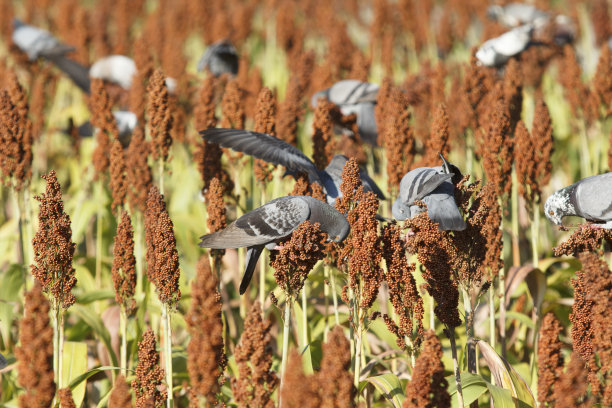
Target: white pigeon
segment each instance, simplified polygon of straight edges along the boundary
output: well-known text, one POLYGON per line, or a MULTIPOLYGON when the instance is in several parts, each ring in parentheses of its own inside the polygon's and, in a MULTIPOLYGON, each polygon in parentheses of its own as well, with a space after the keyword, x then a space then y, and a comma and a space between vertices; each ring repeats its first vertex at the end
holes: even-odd
POLYGON ((475 55, 481 64, 492 67, 496 67, 504 64, 512 57, 518 55, 528 47, 533 35, 534 27, 530 24, 526 24, 515 28, 499 36, 485 42, 477 51, 475 55))

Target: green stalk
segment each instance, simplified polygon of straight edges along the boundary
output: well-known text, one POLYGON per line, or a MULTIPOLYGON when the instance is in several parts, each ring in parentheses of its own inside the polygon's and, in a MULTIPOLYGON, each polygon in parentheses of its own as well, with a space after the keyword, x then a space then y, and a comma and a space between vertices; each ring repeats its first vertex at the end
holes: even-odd
POLYGON ((470 296, 467 290, 463 287, 461 288, 464 306, 465 318, 465 322, 467 338, 468 364, 468 372, 475 374, 476 372, 476 362, 475 345, 472 340, 474 336, 474 321, 473 310, 470 296))
POLYGON ((125 309, 122 304, 120 312, 120 324, 121 346, 120 355, 121 361, 121 374, 125 377, 127 377, 127 319, 127 315, 125 309))
POLYGON ((338 308, 337 295, 335 281, 335 275, 334 270, 327 265, 325 265, 325 268, 327 268, 330 276, 332 289, 332 298, 333 302, 335 319, 336 325, 340 325, 338 308))
POLYGON ((158 162, 159 180, 159 186, 160 194, 164 195, 164 162, 163 158, 160 158, 158 162))
POLYGON ((458 362, 457 351, 455 340, 455 332, 454 328, 450 328, 445 331, 450 341, 453 363, 453 370, 455 378, 456 383, 457 395, 458 407, 464 407, 462 386, 458 362))
POLYGON ((57 300, 53 299, 52 302, 52 316, 54 332, 53 333, 53 360, 54 376, 56 384, 60 389, 59 380, 59 363, 60 357, 59 348, 59 315, 58 304, 57 300))
POLYGON ((303 333, 302 337, 303 344, 301 345, 305 348, 308 344, 308 328, 307 321, 308 323, 307 314, 307 281, 304 281, 304 285, 301 292, 302 308, 302 331, 303 333))
MULTIPOLYGON (((102 246, 103 235, 102 231, 103 227, 103 212, 100 206, 98 206, 97 216, 96 221, 96 248, 95 281, 98 288, 102 287, 102 279, 101 275, 102 271, 102 246)), ((103 186, 101 181, 97 181, 96 185, 98 200, 100 200, 103 193, 103 186)))
MULTIPOLYGON (((506 358, 506 352, 505 348, 506 342, 506 332, 505 321, 506 313, 505 290, 505 271, 503 265, 499 272, 499 288, 498 286, 500 300, 499 307, 499 320, 500 342, 501 353, 502 357, 506 358)), ((500 227, 502 231, 504 230, 503 225, 504 221, 502 216, 500 227)), ((500 208, 503 215, 503 207, 501 204, 501 198, 500 201, 500 208)))
POLYGON ((466 129, 466 164, 467 174, 470 174, 473 178, 474 156, 474 142, 473 131, 470 129, 466 129))
MULTIPOLYGON (((360 375, 362 352, 362 318, 363 318, 362 314, 363 310, 358 306, 358 302, 355 302, 355 305, 357 317, 357 326, 354 334, 355 338, 355 343, 354 380, 354 384, 357 389, 359 388, 360 375)), ((359 395, 356 397, 359 398, 359 395)))
POLYGON ((14 193, 16 211, 18 212, 18 223, 19 245, 18 261, 21 265, 23 282, 23 288, 25 292, 27 289, 27 273, 28 269, 27 265, 29 265, 29 259, 26 258, 26 247, 24 230, 25 226, 24 217, 25 219, 25 211, 24 207, 25 203, 23 195, 23 191, 18 191, 15 189, 13 189, 14 193))
POLYGON ((328 267, 325 263, 323 267, 324 279, 324 305, 325 309, 324 326, 324 342, 327 342, 329 329, 329 285, 326 283, 329 283, 329 271, 328 267))
POLYGON ((534 268, 538 268, 539 263, 538 248, 538 236, 540 228, 540 217, 539 208, 538 204, 534 201, 533 206, 533 221, 531 224, 531 232, 532 254, 532 260, 534 268))
MULTIPOLYGON (((293 298, 288 296, 285 301, 285 305, 283 317, 284 321, 283 332, 282 355, 281 366, 281 384, 279 389, 282 389, 282 384, 285 378, 285 370, 287 361, 287 357, 289 344, 289 338, 291 323, 291 313, 293 298)), ((280 393, 279 395, 279 406, 283 407, 282 406, 282 401, 280 401, 280 393)))
POLYGON ((518 179, 516 171, 516 167, 513 167, 512 174, 511 204, 512 210, 511 217, 512 239, 513 266, 520 266, 521 264, 520 254, 519 237, 518 205, 518 179))
POLYGON ((435 332, 435 301, 433 297, 434 296, 429 296, 430 300, 429 305, 429 317, 430 329, 434 330, 435 332))
POLYGON ((496 343, 495 316, 495 305, 494 301, 495 295, 495 291, 493 285, 493 280, 491 286, 488 291, 489 297, 489 318, 490 328, 489 326, 490 332, 490 344, 493 349, 495 349, 496 343))
POLYGON ((587 177, 591 175, 591 157, 589 148, 589 144, 583 120, 578 120, 579 131, 580 137, 581 146, 580 153, 581 174, 582 178, 587 177))
POLYGON ((144 292, 144 276, 143 253, 143 214, 139 211, 135 211, 135 226, 134 230, 135 254, 136 266, 137 280, 135 293, 137 298, 139 298, 139 295, 144 292))
POLYGON ((167 400, 167 408, 173 408, 173 382, 172 359, 171 329, 171 317, 168 303, 162 303, 162 312, 163 338, 164 343, 163 347, 165 368, 166 380, 168 389, 167 400))

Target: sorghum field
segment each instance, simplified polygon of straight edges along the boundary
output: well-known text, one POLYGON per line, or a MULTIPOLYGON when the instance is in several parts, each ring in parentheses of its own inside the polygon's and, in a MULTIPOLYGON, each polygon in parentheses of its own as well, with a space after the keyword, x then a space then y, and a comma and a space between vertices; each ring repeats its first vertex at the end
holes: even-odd
MULTIPOLYGON (((612 125, 611 1, 532 0, 545 17, 536 21, 529 45, 490 68, 475 57, 481 44, 512 29, 503 18, 494 19, 487 0, 204 0, 0 0, 0 163, 3 183, 0 189, 0 406, 5 407, 433 407, 612 407, 612 276, 610 272, 612 232, 576 217, 566 218, 561 229, 546 219, 543 204, 553 192, 586 177, 611 171, 612 125), (203 140, 198 132, 215 127, 265 132, 301 149, 322 170, 336 152, 351 158, 342 169, 341 197, 333 204, 351 225, 347 238, 330 243, 321 223, 303 222, 273 250, 264 249, 246 294, 238 292, 246 261, 246 248, 208 249, 199 247, 200 236, 219 231, 243 215, 278 197, 311 195, 325 200, 325 190, 306 176, 203 140), (425 211, 405 221, 395 222, 391 207, 400 194, 400 180, 410 169, 441 166, 440 153, 461 171, 453 174, 454 200, 466 225, 462 230, 441 230, 425 211), (346 78, 380 85, 372 101, 378 140, 360 135, 359 114, 348 114, 332 103, 311 96, 346 78), (204 51, 222 39, 237 48, 238 72, 213 75, 213 66, 197 69, 204 51), (55 51, 25 49, 14 19, 46 31, 55 51), (132 69, 87 71, 93 63, 112 54, 133 58, 132 69), (359 166, 367 171, 387 197, 385 201, 360 187, 359 166), (112 113, 129 110, 138 121, 125 135, 112 113), (84 74, 79 86, 64 71, 71 67, 84 74), (90 120, 90 133, 79 126, 90 120), (128 75, 126 83, 113 78, 128 75)), ((603 189, 594 199, 612 203, 612 192, 603 189)), ((420 200, 413 206, 428 210, 420 200)))

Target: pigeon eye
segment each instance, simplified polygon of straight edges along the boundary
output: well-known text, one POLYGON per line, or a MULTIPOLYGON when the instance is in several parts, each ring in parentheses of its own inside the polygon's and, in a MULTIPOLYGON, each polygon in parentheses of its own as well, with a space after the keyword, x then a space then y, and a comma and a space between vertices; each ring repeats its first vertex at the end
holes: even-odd
POLYGON ((550 216, 554 215, 554 211, 550 210, 549 211, 549 215, 552 215, 550 216))

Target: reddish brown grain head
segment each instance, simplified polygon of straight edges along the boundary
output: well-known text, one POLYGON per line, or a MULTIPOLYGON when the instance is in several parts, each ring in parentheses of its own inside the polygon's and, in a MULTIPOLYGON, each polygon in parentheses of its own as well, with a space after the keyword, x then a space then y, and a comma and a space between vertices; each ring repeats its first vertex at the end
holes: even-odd
MULTIPOLYGON (((256 132, 265 133, 276 137, 276 130, 275 125, 277 109, 276 100, 272 92, 269 88, 265 87, 260 92, 257 101, 255 117, 255 124, 253 130, 256 132)), ((254 165, 254 171, 256 179, 262 184, 271 181, 273 177, 272 171, 274 167, 262 160, 256 158, 254 165)))
POLYGON ((595 111, 597 117, 602 117, 612 113, 612 107, 610 106, 612 99, 612 52, 608 44, 604 44, 601 48, 601 51, 595 74, 592 80, 592 88, 590 93, 592 109, 595 111))
POLYGON ((414 159, 415 151, 415 146, 414 133, 411 127, 411 116, 408 101, 402 90, 398 88, 393 88, 390 97, 386 102, 391 105, 387 109, 388 116, 384 119, 387 124, 385 127, 384 144, 385 150, 387 157, 387 163, 388 191, 395 191, 398 187, 402 177, 406 174, 411 167, 414 159))
POLYGON ((330 333, 327 342, 323 344, 323 356, 320 370, 317 376, 319 384, 319 393, 321 400, 321 406, 328 407, 345 407, 350 408, 355 407, 354 397, 356 393, 352 378, 353 376, 350 371, 351 363, 350 343, 344 334, 341 326, 336 326, 330 333))
POLYGON ((335 204, 336 209, 343 214, 346 214, 350 209, 354 207, 356 201, 355 196, 359 187, 361 186, 361 180, 359 170, 359 168, 355 159, 351 157, 344 166, 341 176, 342 180, 340 187, 340 190, 342 197, 337 198, 335 204))
MULTIPOLYGON (((212 178, 209 188, 206 194, 207 208, 207 215, 208 213, 207 224, 209 233, 213 233, 221 230, 227 226, 225 203, 223 197, 224 190, 223 187, 217 178, 212 178)), ((220 265, 221 258, 225 254, 225 250, 219 249, 212 249, 210 252, 216 263, 220 265)))
POLYGON ((125 161, 125 153, 121 143, 117 140, 113 140, 110 155, 110 185, 112 197, 112 207, 113 211, 117 211, 125 205, 127 194, 128 185, 127 184, 127 169, 125 161))
POLYGON ((146 97, 146 92, 148 81, 152 74, 154 69, 153 60, 147 39, 143 35, 134 42, 134 61, 137 68, 137 72, 133 78, 129 93, 129 105, 130 111, 136 114, 139 125, 139 127, 144 127, 145 121, 146 97))
POLYGON ((413 370, 412 378, 406 388, 406 398, 403 404, 403 408, 435 407, 448 408, 451 406, 451 399, 447 390, 448 384, 444 372, 444 366, 441 360, 442 356, 442 346, 434 331, 430 330, 425 333, 424 340, 423 351, 416 360, 415 366, 413 370))
POLYGON ((304 94, 304 88, 298 77, 292 75, 288 84, 284 100, 279 104, 278 109, 276 123, 276 129, 278 137, 290 144, 295 146, 297 142, 298 124, 304 113, 302 105, 302 101, 304 94))
POLYGON ((39 225, 32 242, 34 249, 34 265, 32 265, 32 273, 37 282, 42 286, 44 292, 49 294, 57 302, 59 307, 66 309, 75 302, 75 298, 71 291, 76 284, 75 271, 72 265, 73 256, 76 246, 71 239, 72 232, 70 218, 64 211, 60 184, 57 180, 56 174, 53 169, 48 175, 41 176, 47 181, 45 193, 34 197, 40 204, 40 211, 38 217, 39 225))
POLYGON ((312 138, 313 142, 313 161, 319 170, 323 170, 329 163, 334 153, 335 148, 333 138, 333 124, 331 112, 333 108, 333 104, 324 99, 319 99, 314 112, 313 127, 313 134, 312 138))
POLYGON ((18 382, 25 391, 19 397, 19 406, 24 407, 45 407, 50 406, 55 394, 56 386, 54 382, 53 361, 53 329, 50 324, 49 317, 50 306, 39 285, 35 284, 34 288, 25 294, 24 308, 25 313, 19 324, 19 340, 20 346, 16 347, 15 354, 17 361, 18 382))
POLYGON ((160 301, 174 307, 181 296, 179 285, 180 270, 173 224, 169 216, 164 200, 157 187, 153 186, 149 192, 145 214, 145 234, 147 269, 147 275, 150 281, 155 284, 160 301))
POLYGON ((221 297, 218 291, 218 279, 211 273, 209 256, 202 256, 197 264, 196 270, 197 275, 192 284, 192 300, 190 309, 185 318, 191 339, 187 348, 188 357, 187 364, 192 389, 199 397, 205 397, 209 406, 214 405, 220 392, 220 387, 224 380, 223 372, 227 364, 227 360, 224 349, 222 311, 221 297))
POLYGON ((591 19, 595 36, 596 43, 599 45, 607 46, 606 43, 612 34, 612 19, 610 15, 610 3, 605 0, 594 0, 591 4, 591 19))
POLYGON ((146 202, 149 191, 152 185, 152 175, 151 170, 148 164, 149 148, 149 144, 145 141, 143 128, 139 126, 135 130, 132 136, 126 155, 127 161, 131 164, 127 167, 126 178, 128 189, 127 194, 127 198, 130 205, 131 211, 139 211, 144 214, 146 207, 146 202))
POLYGON ((270 265, 275 269, 274 276, 277 283, 289 296, 296 296, 302 288, 305 280, 310 271, 319 260, 323 258, 325 246, 325 234, 321 232, 319 223, 311 224, 308 220, 299 226, 292 234, 290 239, 281 244, 283 248, 279 251, 271 252, 270 259, 270 265))
POLYGON ((321 407, 321 399, 319 394, 320 388, 319 382, 312 378, 313 376, 307 376, 304 372, 301 354, 294 348, 289 354, 282 385, 280 398, 284 407, 291 408, 316 408, 321 407))
POLYGON ((159 69, 153 73, 148 86, 148 98, 147 113, 151 139, 153 160, 160 160, 167 161, 170 147, 172 144, 172 139, 170 131, 173 124, 172 116, 169 105, 169 96, 165 81, 165 74, 159 69))
POLYGON ((423 328, 422 321, 424 314, 423 301, 418 292, 414 278, 415 264, 409 264, 406 254, 406 243, 401 237, 400 227, 396 224, 389 224, 383 228, 382 234, 383 250, 383 255, 386 265, 385 280, 389 287, 389 296, 399 322, 395 322, 387 315, 383 316, 387 326, 396 336, 396 342, 400 348, 407 349, 407 345, 404 339, 409 338, 413 347, 418 348, 423 336, 423 328))
POLYGON ((237 80, 228 80, 222 100, 222 109, 223 117, 221 123, 222 128, 244 129, 245 115, 245 111, 242 103, 244 95, 244 91, 240 88, 237 80))
POLYGON ((449 118, 445 104, 442 104, 437 106, 434 112, 430 137, 425 140, 425 149, 424 156, 420 164, 421 166, 432 167, 438 166, 440 163, 440 154, 447 158, 450 151, 449 138, 449 118))
POLYGON ((538 347, 538 401, 543 407, 547 404, 553 407, 555 403, 554 396, 554 389, 555 385, 563 371, 564 361, 561 351, 563 344, 559 339, 559 335, 562 331, 562 326, 556 318, 553 313, 548 313, 544 318, 539 332, 538 347))
POLYGON ((25 92, 19 83, 14 72, 10 71, 6 80, 8 89, 0 91, 0 162, 5 184, 13 186, 17 191, 21 190, 28 185, 31 178, 32 154, 32 123, 28 116, 29 109, 25 92))
POLYGON ((577 227, 567 240, 553 248, 553 252, 555 256, 568 255, 572 255, 576 256, 580 253, 585 252, 600 252, 603 244, 612 245, 612 230, 594 227, 593 224, 585 223, 577 227))
POLYGON ((439 320, 449 327, 458 327, 461 323, 457 307, 458 308, 459 295, 457 283, 452 274, 455 259, 457 258, 456 251, 447 232, 439 230, 438 225, 429 218, 425 212, 405 222, 405 226, 411 229, 414 234, 408 238, 407 243, 408 250, 412 253, 416 253, 419 261, 424 267, 423 276, 425 280, 425 287, 429 294, 433 297, 437 304, 434 311, 439 320))
POLYGON ((575 351, 571 353, 570 361, 565 372, 561 374, 554 388, 554 393, 555 407, 560 408, 586 408, 594 406, 594 398, 588 394, 588 386, 587 373, 584 362, 578 353, 575 351))
POLYGON ((128 314, 131 314, 136 305, 134 298, 137 280, 136 269, 136 260, 134 254, 134 234, 129 213, 123 212, 114 240, 112 272, 113 285, 115 290, 115 301, 121 305, 128 314))
POLYGON ((110 395, 109 402, 109 408, 133 408, 132 399, 129 385, 126 381, 126 378, 121 374, 116 377, 114 385, 110 395))
POLYGON ((155 335, 150 328, 143 335, 142 339, 138 344, 138 362, 136 368, 136 377, 132 382, 131 386, 136 398, 136 408, 143 408, 151 406, 151 401, 157 407, 162 406, 167 398, 167 389, 163 389, 164 383, 164 371, 160 366, 160 357, 157 348, 157 343, 155 335))
POLYGON ((248 406, 270 408, 275 406, 272 395, 280 381, 271 368, 273 359, 272 344, 272 337, 270 333, 270 323, 262 320, 262 312, 260 303, 255 302, 251 308, 245 320, 243 332, 234 352, 236 363, 238 367, 238 374, 231 379, 231 386, 235 402, 241 406, 248 406))
POLYGON ((72 393, 71 388, 67 387, 58 390, 58 397, 60 405, 60 408, 76 408, 75 402, 74 402, 72 393))
POLYGON ((112 103, 101 79, 94 79, 91 84, 91 94, 89 102, 92 114, 91 123, 93 127, 97 129, 95 133, 96 137, 96 147, 93 154, 93 161, 97 178, 103 178, 110 165, 110 153, 112 140, 117 139, 118 135, 118 130, 113 116, 111 111, 112 103))

